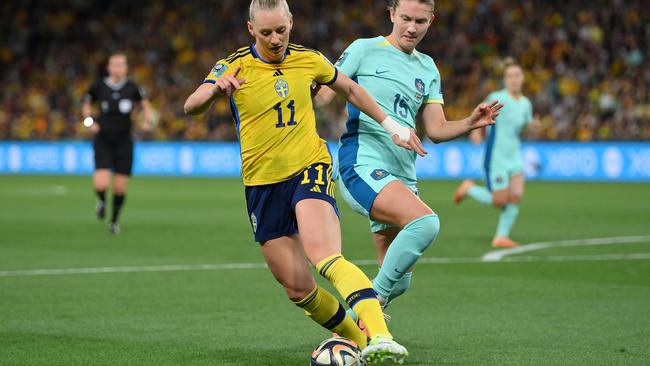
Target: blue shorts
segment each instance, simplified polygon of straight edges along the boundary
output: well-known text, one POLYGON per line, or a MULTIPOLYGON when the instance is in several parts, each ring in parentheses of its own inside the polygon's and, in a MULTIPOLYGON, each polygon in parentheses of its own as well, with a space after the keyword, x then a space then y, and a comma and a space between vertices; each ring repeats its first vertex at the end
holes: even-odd
POLYGON ((317 199, 329 202, 334 208, 338 216, 339 213, 334 196, 334 182, 332 178, 332 166, 324 163, 317 163, 308 167, 301 173, 295 177, 283 182, 258 186, 246 186, 245 192, 249 217, 256 241, 262 244, 267 241, 285 236, 293 235, 298 233, 298 226, 295 211, 297 203, 305 199, 317 199))
MULTIPOLYGON (((371 232, 376 233, 395 226, 388 224, 376 221, 370 218, 370 213, 375 200, 383 188, 392 182, 400 179, 384 169, 375 166, 358 164, 353 167, 344 167, 340 168, 339 181, 339 187, 341 195, 348 205, 356 212, 369 218, 371 228, 371 232)), ((403 183, 418 196, 418 191, 417 187, 402 180, 403 183)))

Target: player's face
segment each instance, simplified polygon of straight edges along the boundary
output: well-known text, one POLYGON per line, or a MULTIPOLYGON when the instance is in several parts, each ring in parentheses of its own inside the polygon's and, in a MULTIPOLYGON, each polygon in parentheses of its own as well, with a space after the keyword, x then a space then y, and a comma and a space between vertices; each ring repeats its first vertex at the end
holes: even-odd
POLYGON ((127 58, 123 55, 114 55, 109 58, 107 69, 109 76, 112 78, 120 80, 126 77, 128 70, 127 58))
POLYGON ((409 53, 413 51, 426 34, 435 17, 432 13, 430 5, 424 4, 417 1, 406 0, 402 0, 397 7, 390 10, 391 21, 393 22, 393 28, 392 35, 399 45, 402 50, 409 53))
POLYGON ((524 80, 524 76, 521 67, 515 65, 509 67, 505 70, 504 79, 504 83, 507 90, 511 93, 519 93, 521 92, 524 80))
POLYGON ((292 17, 284 12, 280 7, 272 10, 259 10, 255 12, 254 21, 248 21, 248 28, 250 33, 255 39, 260 51, 263 53, 262 57, 269 61, 281 61, 285 54, 289 41, 289 37, 293 22, 292 17))

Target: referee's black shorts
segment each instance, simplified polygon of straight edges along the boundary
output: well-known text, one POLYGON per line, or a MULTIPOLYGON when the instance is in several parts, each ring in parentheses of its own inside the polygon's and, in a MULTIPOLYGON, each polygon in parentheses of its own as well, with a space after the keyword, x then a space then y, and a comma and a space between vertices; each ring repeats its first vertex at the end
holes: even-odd
POLYGON ((103 169, 109 169, 116 173, 130 176, 132 171, 133 155, 134 145, 131 138, 115 139, 109 139, 96 136, 93 143, 95 167, 96 170, 103 169))

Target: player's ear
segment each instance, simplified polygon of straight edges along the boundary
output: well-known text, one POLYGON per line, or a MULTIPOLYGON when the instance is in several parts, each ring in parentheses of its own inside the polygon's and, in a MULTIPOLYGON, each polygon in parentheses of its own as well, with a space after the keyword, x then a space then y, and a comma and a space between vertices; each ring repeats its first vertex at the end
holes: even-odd
POLYGON ((255 37, 254 29, 253 25, 251 21, 247 21, 247 27, 249 32, 251 36, 255 37))
POLYGON ((434 16, 433 14, 429 22, 429 25, 433 24, 433 23, 436 18, 435 14, 434 16))
POLYGON ((390 7, 389 9, 390 19, 392 23, 395 23, 395 9, 394 7, 390 7))
POLYGON ((291 31, 293 26, 293 15, 289 15, 289 31, 291 31))

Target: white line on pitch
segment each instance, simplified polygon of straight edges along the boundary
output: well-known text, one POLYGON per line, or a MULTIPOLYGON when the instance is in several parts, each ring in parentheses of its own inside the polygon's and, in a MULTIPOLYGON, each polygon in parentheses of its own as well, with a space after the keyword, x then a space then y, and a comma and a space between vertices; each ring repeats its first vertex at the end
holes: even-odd
POLYGON ((491 251, 482 256, 482 260, 488 262, 500 261, 505 257, 516 254, 545 249, 556 247, 592 246, 599 245, 626 244, 650 242, 650 235, 641 235, 639 236, 611 237, 603 238, 580 239, 574 240, 551 241, 527 244, 514 248, 497 250, 491 251))
MULTIPOLYGON (((19 277, 65 275, 122 273, 167 272, 190 271, 242 270, 249 269, 260 269, 268 267, 263 263, 232 263, 230 264, 213 264, 179 265, 141 266, 109 267, 85 268, 51 269, 19 270, 12 270, 0 271, 0 277, 19 277)), ((590 261, 629 260, 650 260, 650 253, 633 253, 627 254, 584 255, 566 256, 532 256, 510 257, 503 258, 500 262, 557 262, 590 261)), ((437 264, 454 264, 495 263, 485 261, 478 257, 462 258, 445 258, 425 257, 418 260, 418 265, 437 264)), ((360 266, 376 265, 376 260, 354 260, 353 262, 360 266)))

